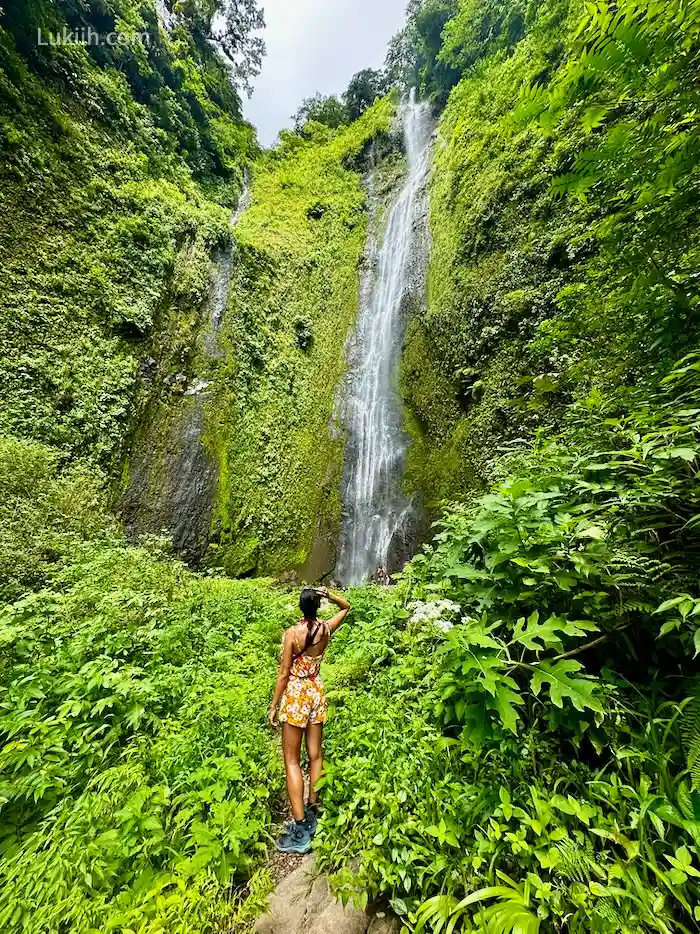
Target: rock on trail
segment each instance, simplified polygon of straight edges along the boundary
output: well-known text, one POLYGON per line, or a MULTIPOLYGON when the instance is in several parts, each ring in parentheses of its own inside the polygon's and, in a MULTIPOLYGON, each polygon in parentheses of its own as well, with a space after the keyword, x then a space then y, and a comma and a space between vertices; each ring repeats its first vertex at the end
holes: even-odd
POLYGON ((268 901, 268 913, 258 920, 254 929, 256 934, 398 934, 400 927, 397 919, 372 911, 360 912, 349 906, 343 907, 342 903, 331 894, 326 876, 315 874, 313 856, 306 856, 297 868, 280 882, 268 901))

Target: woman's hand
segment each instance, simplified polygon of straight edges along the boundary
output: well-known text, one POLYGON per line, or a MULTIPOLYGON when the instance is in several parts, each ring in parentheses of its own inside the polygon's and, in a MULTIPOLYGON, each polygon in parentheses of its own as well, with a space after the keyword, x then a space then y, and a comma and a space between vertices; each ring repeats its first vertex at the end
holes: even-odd
POLYGON ((268 720, 270 728, 275 729, 278 727, 277 716, 277 711, 276 707, 271 707, 269 711, 268 720))
POLYGON ((321 588, 316 591, 318 594, 323 596, 342 610, 347 610, 351 607, 346 599, 340 594, 325 588, 321 588))

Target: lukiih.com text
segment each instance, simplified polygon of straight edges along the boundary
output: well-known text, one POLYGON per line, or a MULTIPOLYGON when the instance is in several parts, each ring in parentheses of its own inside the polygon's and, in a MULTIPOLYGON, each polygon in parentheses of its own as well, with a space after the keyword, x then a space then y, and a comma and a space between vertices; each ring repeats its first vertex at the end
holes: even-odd
POLYGON ((40 27, 37 31, 37 42, 39 46, 59 46, 78 45, 99 47, 105 45, 111 46, 135 44, 150 45, 152 40, 150 33, 146 31, 140 32, 117 32, 101 33, 90 27, 86 27, 73 30, 64 27, 61 33, 44 32, 40 27))

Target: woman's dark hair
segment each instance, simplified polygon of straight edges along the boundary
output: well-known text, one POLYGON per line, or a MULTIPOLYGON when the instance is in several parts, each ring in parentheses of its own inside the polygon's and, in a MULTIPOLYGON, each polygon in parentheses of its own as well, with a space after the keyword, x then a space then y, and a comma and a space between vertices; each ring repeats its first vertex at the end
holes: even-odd
POLYGON ((301 593, 300 598, 300 608, 304 615, 304 618, 307 623, 307 633, 303 649, 294 655, 295 660, 306 652, 307 649, 313 644, 320 625, 309 625, 316 623, 318 611, 321 603, 321 597, 316 590, 309 588, 304 588, 301 593))
POLYGON ((301 593, 299 602, 300 608, 304 616, 305 620, 311 621, 315 621, 321 604, 321 598, 317 591, 311 588, 304 588, 301 593))

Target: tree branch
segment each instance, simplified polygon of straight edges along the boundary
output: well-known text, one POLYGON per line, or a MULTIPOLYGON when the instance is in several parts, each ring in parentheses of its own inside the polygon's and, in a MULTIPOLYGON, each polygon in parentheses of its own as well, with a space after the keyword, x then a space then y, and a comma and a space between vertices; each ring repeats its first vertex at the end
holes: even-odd
POLYGON ((629 622, 620 626, 598 638, 589 642, 570 651, 556 656, 552 661, 557 661, 575 657, 589 649, 597 646, 607 641, 612 636, 630 627, 633 623, 629 622))

